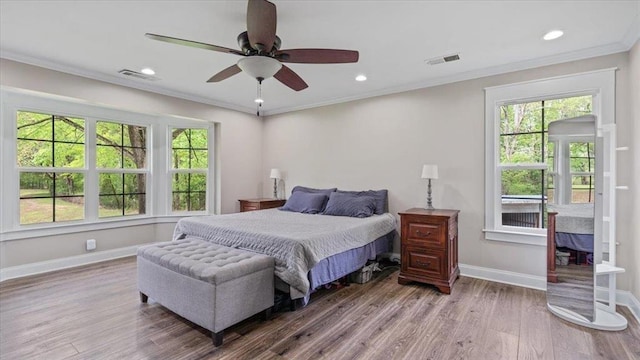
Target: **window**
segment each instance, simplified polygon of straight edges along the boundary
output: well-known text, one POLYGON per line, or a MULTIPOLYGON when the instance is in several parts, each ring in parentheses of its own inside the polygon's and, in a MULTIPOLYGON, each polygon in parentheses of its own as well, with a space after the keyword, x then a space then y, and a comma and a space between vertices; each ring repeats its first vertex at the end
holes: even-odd
POLYGON ((183 211, 206 211, 207 187, 208 157, 208 129, 176 128, 171 131, 171 163, 172 211, 176 212, 183 211))
MULTIPOLYGON (((553 168, 554 143, 548 141, 548 126, 552 121, 579 116, 591 113, 592 103, 592 96, 580 96, 575 97, 500 105, 500 147, 501 209, 502 226, 545 228, 546 206, 548 200, 553 200, 553 189, 555 189, 552 172, 548 171, 553 168)), ((572 146, 572 162, 576 168, 584 168, 581 148, 572 146)), ((579 182, 586 173, 574 173, 580 176, 579 182)))
POLYGON ((125 221, 130 225, 153 223, 157 218, 172 215, 204 214, 219 209, 216 193, 219 189, 213 160, 216 125, 209 122, 181 117, 142 114, 89 104, 82 101, 13 89, 1 89, 0 94, 0 147, 2 155, 0 159, 0 234, 1 240, 118 227, 125 221))
POLYGON ((130 215, 141 215, 146 213, 147 155, 147 127, 134 125, 102 121, 98 121, 96 127, 96 165, 98 169, 99 195, 99 217, 106 217, 130 215))
MULTIPOLYGON (((485 239, 539 245, 546 245, 545 210, 547 201, 555 199, 558 188, 553 164, 559 150, 548 140, 547 128, 550 123, 557 120, 591 113, 596 116, 596 126, 600 129, 603 123, 614 123, 615 68, 495 87, 485 89, 485 146, 486 184, 485 195, 485 239)), ((572 143, 569 150, 572 164, 570 172, 572 196, 593 198, 594 151, 593 144, 572 143)))
POLYGON ((23 111, 18 111, 16 125, 17 164, 20 188, 19 195, 20 202, 19 221, 21 225, 67 221, 84 219, 85 139, 84 120, 74 117, 23 111))

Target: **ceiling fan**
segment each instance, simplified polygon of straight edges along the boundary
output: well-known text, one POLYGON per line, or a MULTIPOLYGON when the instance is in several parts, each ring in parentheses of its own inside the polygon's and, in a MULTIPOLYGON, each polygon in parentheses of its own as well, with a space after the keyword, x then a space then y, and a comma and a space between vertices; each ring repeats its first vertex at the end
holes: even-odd
POLYGON ((219 72, 210 78, 207 82, 218 82, 226 79, 242 71, 257 79, 260 84, 263 80, 272 76, 293 90, 299 91, 309 87, 303 79, 283 63, 331 64, 340 63, 354 63, 358 61, 359 55, 358 51, 346 50, 309 48, 280 50, 281 40, 276 34, 277 18, 275 4, 265 0, 249 0, 247 10, 247 30, 238 35, 237 40, 241 50, 237 50, 225 47, 171 37, 148 33, 144 34, 149 38, 180 45, 233 54, 244 57, 235 64, 219 72))

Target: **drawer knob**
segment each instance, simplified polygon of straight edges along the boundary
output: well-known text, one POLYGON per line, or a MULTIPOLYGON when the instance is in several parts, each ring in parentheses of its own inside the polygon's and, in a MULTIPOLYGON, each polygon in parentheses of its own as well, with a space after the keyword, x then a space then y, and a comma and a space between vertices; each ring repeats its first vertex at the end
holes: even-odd
POLYGON ((419 230, 417 230, 416 234, 419 236, 427 236, 431 235, 431 232, 429 231, 425 233, 423 233, 419 230))

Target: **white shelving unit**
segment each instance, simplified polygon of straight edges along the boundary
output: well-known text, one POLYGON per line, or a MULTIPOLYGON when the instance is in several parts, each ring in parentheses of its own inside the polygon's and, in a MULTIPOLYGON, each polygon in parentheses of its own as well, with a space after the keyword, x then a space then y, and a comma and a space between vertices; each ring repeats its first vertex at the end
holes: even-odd
POLYGON ((627 190, 628 186, 617 186, 616 181, 616 151, 627 151, 629 147, 622 147, 616 148, 616 139, 615 124, 603 124, 598 129, 597 146, 601 148, 602 157, 596 159, 596 163, 601 162, 603 172, 602 179, 596 179, 602 181, 602 193, 596 193, 596 201, 600 200, 600 204, 597 204, 595 218, 602 218, 602 223, 595 227, 594 261, 595 265, 594 278, 594 285, 598 283, 598 277, 608 277, 607 284, 606 299, 596 299, 596 291, 594 291, 595 317, 592 321, 570 310, 554 305, 548 304, 548 309, 557 316, 572 323, 600 330, 617 331, 626 329, 628 320, 616 312, 616 275, 625 272, 625 268, 616 267, 616 229, 615 224, 616 190, 627 190), (602 260, 604 251, 608 250, 608 260, 602 260))

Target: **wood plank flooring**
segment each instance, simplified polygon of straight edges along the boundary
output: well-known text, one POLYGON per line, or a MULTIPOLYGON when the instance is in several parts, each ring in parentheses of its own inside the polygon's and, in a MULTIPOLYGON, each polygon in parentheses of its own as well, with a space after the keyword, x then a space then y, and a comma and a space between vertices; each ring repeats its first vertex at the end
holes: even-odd
POLYGON ((547 311, 545 292, 475 279, 461 277, 455 284, 450 295, 442 295, 429 285, 397 285, 397 269, 387 268, 368 283, 316 292, 308 306, 295 312, 278 312, 268 321, 251 318, 227 330, 222 348, 213 347, 207 331, 175 315, 150 299, 148 304, 140 303, 136 286, 136 261, 133 257, 0 283, 0 359, 301 359, 583 359, 640 359, 640 325, 624 306, 618 309, 630 322, 629 328, 621 332, 605 332, 588 329, 565 322, 547 311))

